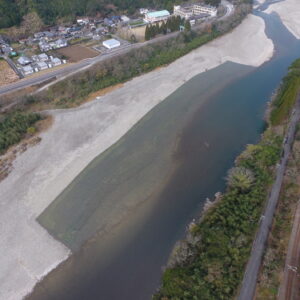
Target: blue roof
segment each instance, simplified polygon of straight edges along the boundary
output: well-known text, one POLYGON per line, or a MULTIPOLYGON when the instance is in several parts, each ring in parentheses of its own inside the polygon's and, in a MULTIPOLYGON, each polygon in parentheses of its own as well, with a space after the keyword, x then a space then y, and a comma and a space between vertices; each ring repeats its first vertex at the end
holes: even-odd
POLYGON ((170 13, 166 10, 161 10, 163 11, 159 11, 151 12, 147 13, 147 16, 150 17, 159 17, 170 16, 170 13))
POLYGON ((110 47, 116 46, 120 46, 120 42, 118 40, 114 39, 110 39, 103 42, 110 47))

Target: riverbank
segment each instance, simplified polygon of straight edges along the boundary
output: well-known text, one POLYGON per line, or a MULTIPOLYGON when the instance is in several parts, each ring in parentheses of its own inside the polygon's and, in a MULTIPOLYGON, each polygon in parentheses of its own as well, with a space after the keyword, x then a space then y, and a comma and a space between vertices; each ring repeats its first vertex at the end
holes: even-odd
MULTIPOLYGON (((291 148, 291 153, 288 159, 287 167, 284 176, 283 185, 281 189, 279 201, 268 240, 268 244, 266 249, 260 272, 260 277, 257 284, 256 295, 256 300, 271 299, 277 295, 279 299, 295 299, 299 285, 299 281, 296 277, 297 273, 291 272, 290 266, 297 266, 299 263, 297 255, 297 251, 292 250, 297 241, 297 231, 292 235, 292 227, 297 228, 298 224, 295 214, 299 200, 299 184, 300 180, 299 175, 300 161, 299 163, 300 139, 299 130, 296 131, 294 144, 291 148), (290 279, 295 275, 296 280, 290 279)), ((299 77, 300 61, 299 59, 291 65, 289 74, 285 78, 278 93, 273 102, 273 106, 276 111, 281 110, 285 113, 284 119, 295 104, 300 101, 300 81, 296 84, 294 79, 299 77), (296 85, 296 92, 291 92, 291 87, 296 85)))
POLYGON ((226 192, 211 203, 209 208, 201 219, 194 222, 189 226, 187 237, 172 253, 169 265, 163 275, 161 288, 154 298, 158 300, 169 298, 182 299, 186 297, 192 298, 215 299, 230 299, 235 298, 239 288, 239 299, 253 299, 259 269, 270 228, 277 203, 287 162, 300 114, 299 109, 298 94, 300 85, 297 81, 297 93, 290 93, 290 87, 295 85, 294 77, 299 77, 299 59, 290 66, 290 72, 283 81, 276 99, 272 102, 269 124, 260 141, 257 145, 249 145, 236 160, 235 167, 228 172, 226 192), (274 111, 277 117, 279 111, 280 118, 274 119, 274 111), (282 94, 289 94, 289 97, 282 97, 282 94), (246 272, 244 269, 247 263, 246 272))
POLYGON ((10 254, 4 255, 0 259, 1 270, 6 270, 3 274, 0 299, 19 299, 30 291, 38 280, 67 257, 70 253, 68 249, 49 235, 34 219, 44 210, 87 165, 91 160, 113 144, 151 109, 185 82, 197 74, 213 68, 228 60, 244 64, 258 66, 271 57, 273 52, 273 44, 264 34, 264 23, 260 18, 251 15, 237 28, 233 32, 210 43, 188 54, 165 68, 160 69, 129 81, 123 87, 108 94, 93 102, 88 103, 76 109, 55 111, 48 112, 54 117, 54 123, 50 130, 42 134, 42 140, 40 144, 19 156, 14 163, 14 170, 0 185, 0 195, 1 203, 6 209, 0 212, 4 224, 1 237, 1 252, 10 254))
POLYGON ((280 17, 283 23, 289 30, 297 39, 300 39, 300 2, 297 0, 287 0, 280 2, 270 5, 269 7, 265 12, 269 13, 276 12, 280 17))

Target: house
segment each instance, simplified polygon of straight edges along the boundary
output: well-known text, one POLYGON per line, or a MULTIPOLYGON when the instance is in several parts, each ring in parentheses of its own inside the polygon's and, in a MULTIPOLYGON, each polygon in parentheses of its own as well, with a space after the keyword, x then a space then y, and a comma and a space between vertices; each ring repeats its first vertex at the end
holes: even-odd
POLYGON ((121 17, 121 21, 124 23, 128 23, 130 20, 130 18, 125 15, 122 15, 121 17))
POLYGON ((67 41, 64 39, 60 39, 55 42, 56 44, 56 48, 58 48, 67 47, 68 45, 67 41))
POLYGON ((39 42, 39 47, 42 52, 46 52, 52 49, 51 45, 48 43, 44 41, 40 41, 42 42, 39 42))
POLYGON ((56 49, 57 47, 56 42, 51 42, 49 43, 50 51, 52 49, 56 49))
POLYGON ((60 59, 55 57, 56 58, 53 58, 51 59, 51 63, 54 67, 57 66, 61 65, 62 63, 60 59))
POLYGON ((81 26, 86 25, 90 24, 89 23, 89 19, 87 18, 83 18, 81 19, 77 19, 77 24, 81 26))
POLYGON ((36 32, 38 33, 34 33, 34 38, 39 39, 43 37, 44 37, 44 32, 36 32))
POLYGON ((47 61, 49 58, 47 54, 43 53, 42 53, 38 55, 38 60, 41 61, 47 61))
POLYGON ((103 46, 109 49, 111 49, 119 47, 121 44, 118 40, 114 39, 111 39, 107 40, 103 42, 103 46))
POLYGON ((17 60, 20 65, 24 66, 28 65, 32 62, 30 58, 29 60, 29 58, 25 56, 22 56, 17 60))
POLYGON ((2 53, 8 55, 13 51, 13 48, 6 44, 5 44, 3 45, 2 46, 2 53))
POLYGON ((105 18, 104 21, 104 25, 108 26, 112 26, 114 23, 111 19, 107 18, 105 18))
POLYGON ((34 73, 34 72, 33 68, 29 65, 22 67, 21 70, 22 74, 25 76, 29 75, 34 73))
POLYGON ((48 41, 53 39, 54 38, 56 34, 52 33, 54 32, 45 31, 44 34, 45 39, 48 40, 48 41))
POLYGON ((144 15, 148 13, 149 11, 149 9, 144 8, 140 8, 139 11, 141 15, 144 15))
POLYGON ((170 13, 166 10, 161 10, 163 11, 158 11, 150 12, 146 13, 144 19, 145 22, 150 23, 158 22, 166 20, 170 17, 170 13))
POLYGON ((42 61, 41 62, 37 62, 36 65, 39 71, 41 71, 49 68, 48 67, 48 66, 46 62, 42 61))

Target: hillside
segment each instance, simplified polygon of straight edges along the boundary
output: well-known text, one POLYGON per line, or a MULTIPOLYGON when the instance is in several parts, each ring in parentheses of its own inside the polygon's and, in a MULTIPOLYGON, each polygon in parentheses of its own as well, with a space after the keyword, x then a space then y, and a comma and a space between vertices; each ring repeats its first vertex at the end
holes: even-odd
MULTIPOLYGON (((120 12, 124 11, 130 14, 134 13, 136 9, 141 7, 164 8, 171 10, 175 3, 180 3, 187 0, 180 1, 176 0, 63 0, 65 1, 57 0, 30 0, 32 1, 24 0, 0 0, 0 28, 5 28, 20 24, 22 17, 30 12, 35 11, 43 21, 46 24, 54 24, 56 20, 62 18, 86 15, 94 16, 98 13, 105 14, 111 13, 115 11, 120 12)), ((207 3, 216 4, 220 2, 220 0, 206 0, 207 3)))

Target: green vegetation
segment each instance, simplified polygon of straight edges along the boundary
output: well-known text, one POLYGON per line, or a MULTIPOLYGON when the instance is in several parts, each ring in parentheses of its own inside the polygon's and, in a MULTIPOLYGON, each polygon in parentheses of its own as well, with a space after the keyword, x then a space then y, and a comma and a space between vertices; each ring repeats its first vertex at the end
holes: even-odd
POLYGON ((12 26, 20 23, 21 19, 21 17, 20 12, 18 8, 17 3, 15 0, 0 0, 0 28, 3 28, 12 26))
POLYGON ((163 21, 160 25, 159 23, 147 25, 146 27, 145 34, 145 41, 149 40, 153 38, 158 34, 167 34, 167 32, 172 32, 179 31, 180 27, 180 25, 184 25, 185 24, 184 20, 181 19, 180 16, 172 16, 165 22, 163 21))
POLYGON ((26 133, 31 134, 35 133, 35 129, 33 126, 37 121, 41 119, 41 117, 39 114, 31 113, 25 113, 15 112, 3 118, 3 120, 0 120, 0 154, 3 154, 10 146, 19 142, 23 138, 26 133))
POLYGON ((241 167, 235 167, 230 170, 228 175, 227 178, 227 183, 230 188, 234 188, 239 190, 243 192, 248 191, 251 187, 255 179, 252 171, 248 169, 241 167))
POLYGON ((284 78, 275 100, 273 103, 274 108, 271 114, 271 119, 272 125, 279 125, 282 121, 286 120, 290 113, 299 94, 300 90, 300 59, 296 60, 290 67, 288 75, 284 78))
POLYGON ((201 223, 193 225, 190 233, 197 242, 188 244, 192 255, 180 264, 167 269, 164 274, 160 291, 155 295, 153 299, 198 299, 209 300, 232 299, 235 295, 243 276, 244 267, 249 257, 253 238, 258 225, 264 203, 268 194, 268 190, 273 180, 273 169, 280 157, 282 138, 274 133, 269 128, 258 145, 250 145, 237 160, 236 167, 251 171, 255 178, 246 192, 237 187, 231 186, 224 195, 219 203, 208 211, 201 223))

